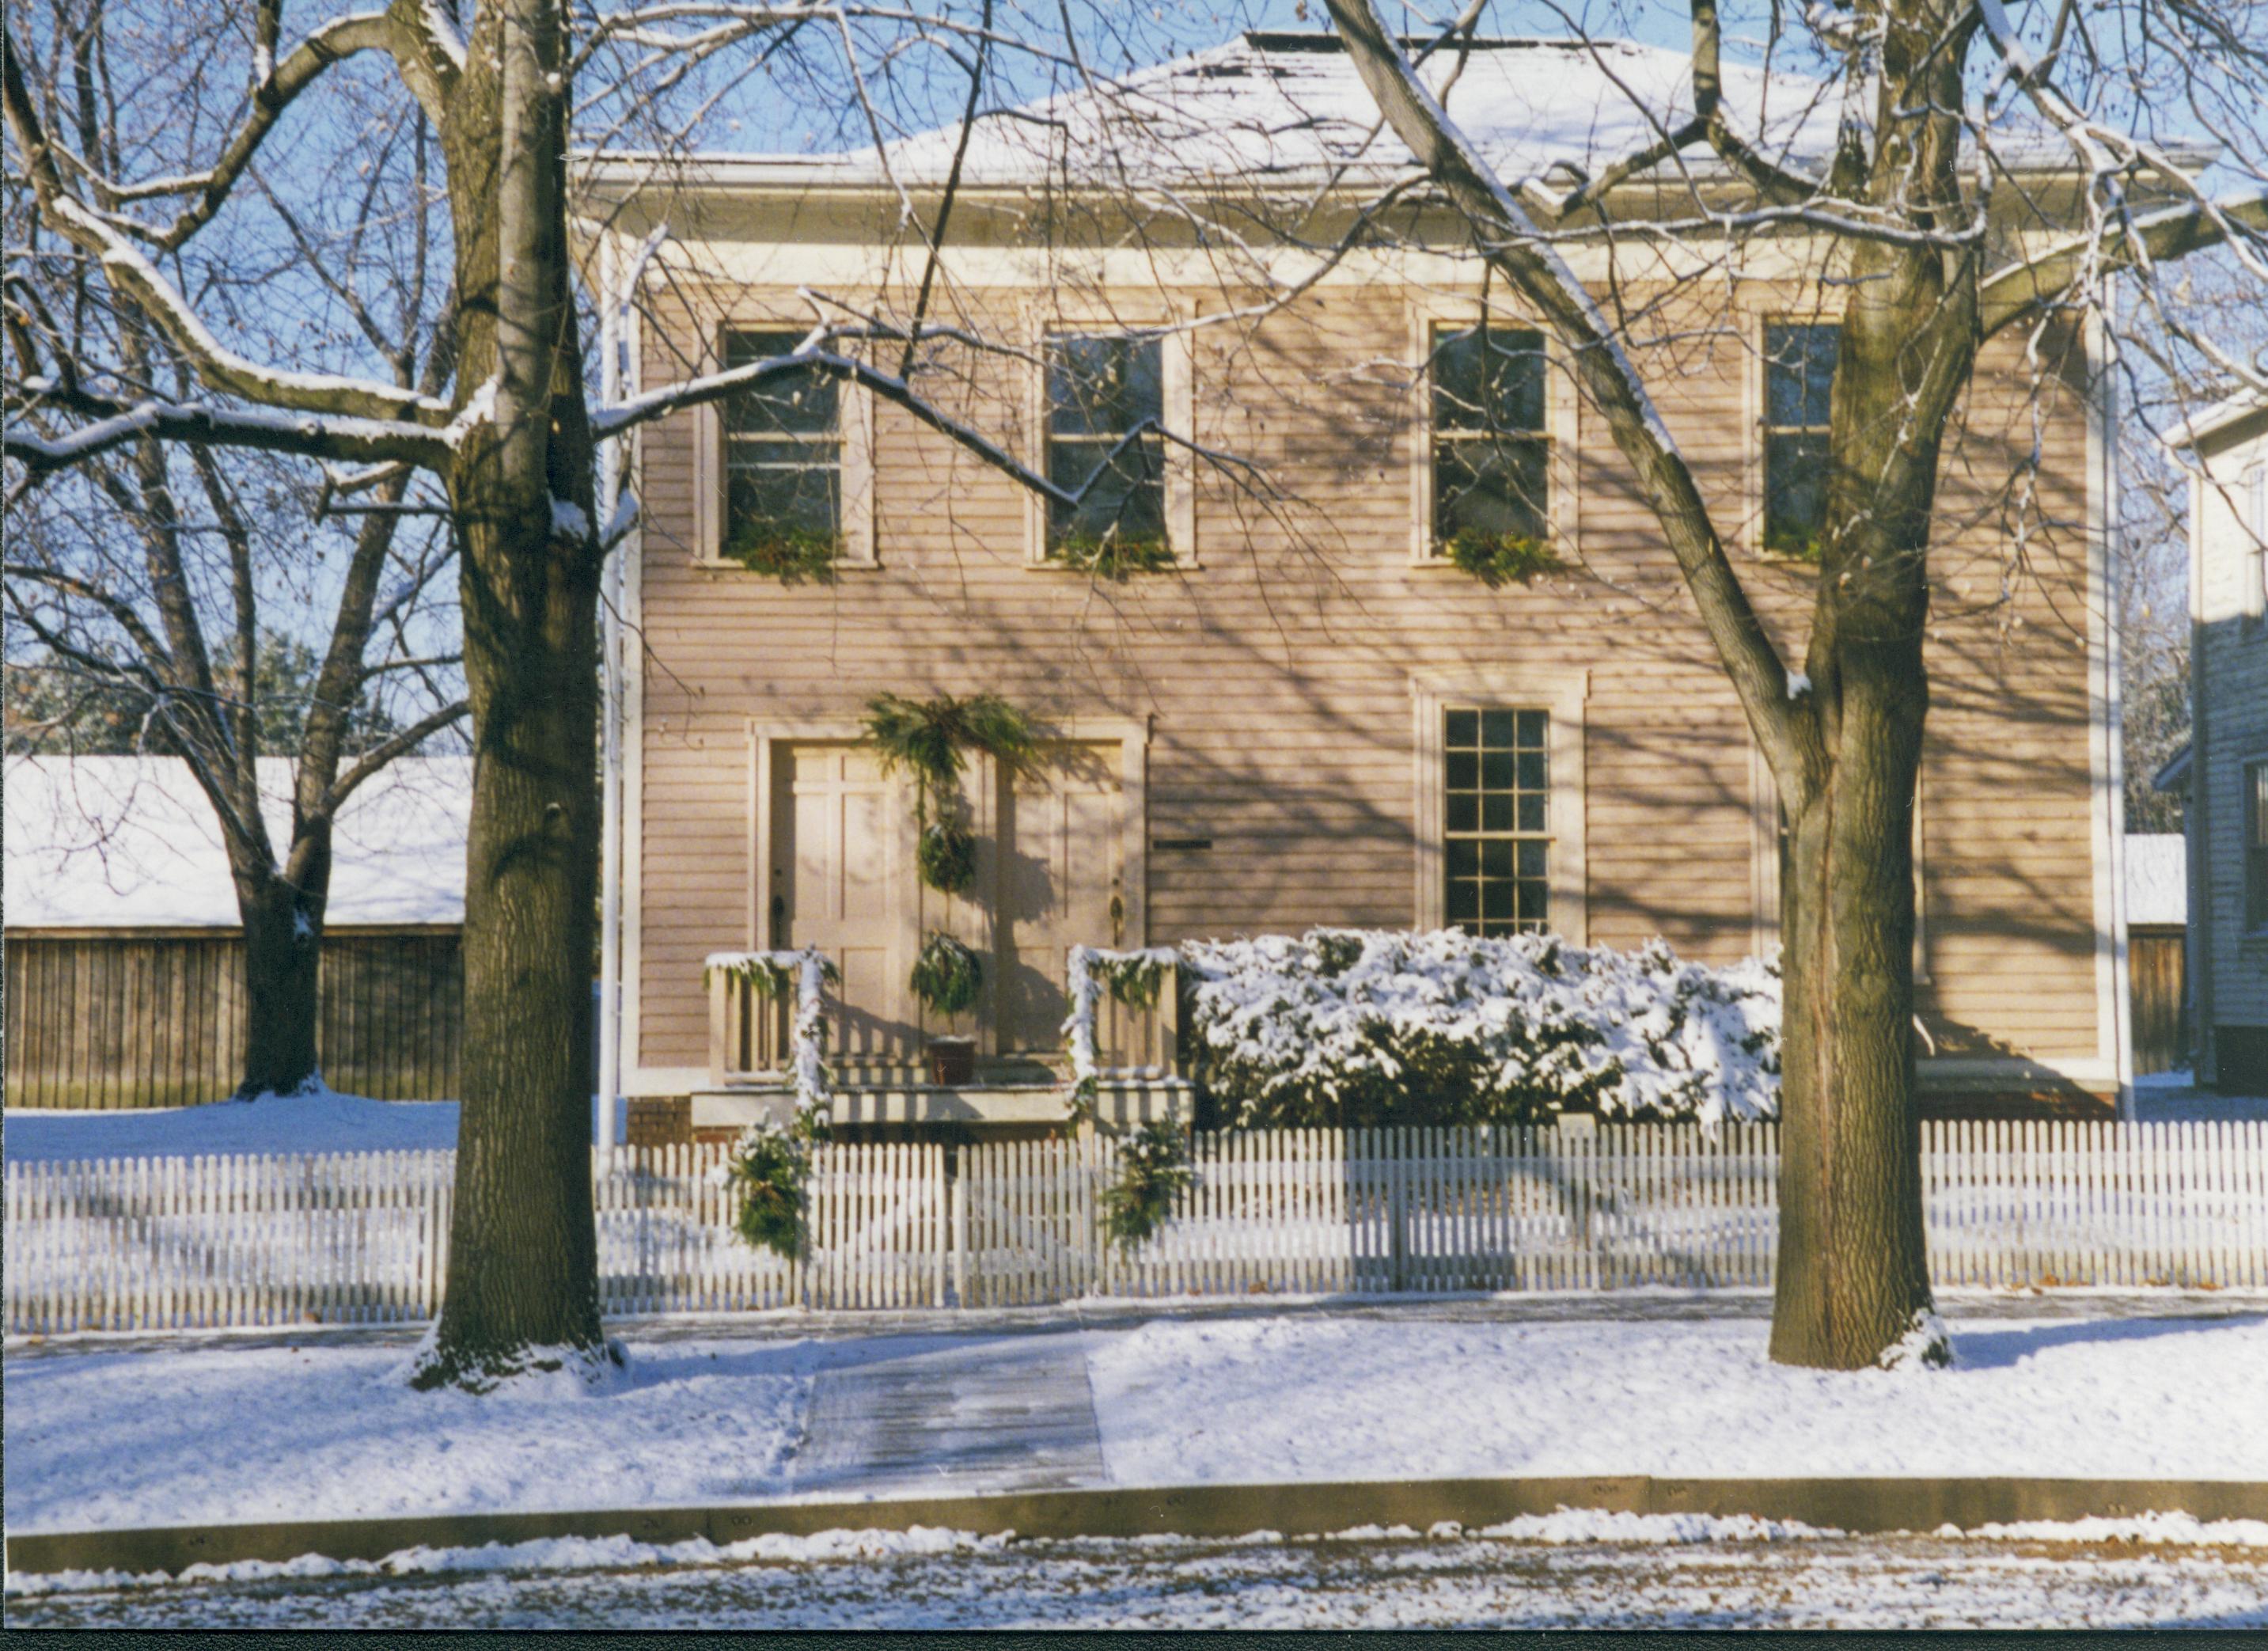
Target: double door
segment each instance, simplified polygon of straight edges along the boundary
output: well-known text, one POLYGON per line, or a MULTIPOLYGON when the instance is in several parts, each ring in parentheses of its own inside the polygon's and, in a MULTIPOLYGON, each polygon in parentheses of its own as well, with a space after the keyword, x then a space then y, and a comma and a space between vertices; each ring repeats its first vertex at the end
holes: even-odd
POLYGON ((843 970, 833 1028, 835 1059, 854 1080, 861 1068, 903 1068, 917 1064, 924 1037, 949 1034, 975 1036, 986 1056, 1054 1055, 1069 1005, 1064 979, 1070 947, 1137 944, 1139 892, 1126 886, 1129 803, 1120 742, 1080 741, 1049 744, 1031 772, 1011 777, 977 758, 963 776, 962 809, 979 842, 971 888, 951 896, 923 886, 916 874, 910 795, 905 778, 885 775, 873 753, 851 741, 770 741, 769 830, 757 835, 768 883, 762 943, 778 947, 820 947, 843 970), (911 993, 908 976, 925 936, 937 930, 953 934, 977 954, 985 972, 977 1008, 949 1022, 923 1007, 911 993))

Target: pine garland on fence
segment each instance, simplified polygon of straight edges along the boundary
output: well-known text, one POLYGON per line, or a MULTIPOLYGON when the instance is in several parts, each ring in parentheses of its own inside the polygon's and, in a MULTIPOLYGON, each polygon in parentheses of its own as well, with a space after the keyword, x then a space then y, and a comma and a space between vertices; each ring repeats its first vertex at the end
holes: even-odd
POLYGON ((716 1176, 740 1193, 735 1228, 747 1242, 793 1260, 804 1245, 813 1148, 830 1133, 833 1096, 825 1064, 828 1031, 823 989, 840 981, 837 967, 814 947, 796 951, 713 954, 704 961, 703 984, 720 975, 747 987, 754 997, 770 1002, 792 998, 795 1006, 791 1035, 791 1078, 797 1103, 792 1123, 762 1120, 743 1130, 716 1176))

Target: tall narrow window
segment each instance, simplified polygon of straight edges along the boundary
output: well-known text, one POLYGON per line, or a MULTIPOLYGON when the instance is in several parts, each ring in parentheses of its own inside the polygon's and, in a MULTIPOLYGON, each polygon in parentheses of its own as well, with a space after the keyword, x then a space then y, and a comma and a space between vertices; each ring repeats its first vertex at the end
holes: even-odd
POLYGON ((1445 711, 1444 914, 1448 925, 1481 936, 1545 931, 1550 927, 1550 714, 1540 710, 1450 708, 1445 711))
POLYGON ((1046 471, 1051 483, 1071 492, 1085 490, 1076 505, 1049 501, 1046 554, 1067 563, 1125 571, 1156 566, 1170 560, 1166 520, 1163 424, 1163 356, 1160 339, 1118 335, 1061 335, 1046 338, 1046 471))
POLYGON ((1434 329, 1431 355, 1432 528, 1437 555, 1462 541, 1473 550, 1493 551, 1510 540, 1541 548, 1550 541, 1550 441, 1548 426, 1546 358, 1542 334, 1533 330, 1484 325, 1434 329))
POLYGON ((1815 561, 1819 556, 1827 516, 1832 384, 1839 344, 1839 324, 1773 324, 1766 327, 1763 547, 1772 555, 1815 561))
POLYGON ((2244 900, 2247 928, 2268 928, 2268 758, 2246 763, 2242 776, 2244 800, 2244 900))
MULTIPOLYGON (((821 572, 837 555, 842 518, 842 447, 838 383, 831 374, 804 369, 770 376, 727 400, 720 409, 725 446, 725 513, 720 549, 724 557, 761 571, 789 578, 821 572)), ((797 333, 747 331, 726 335, 723 354, 726 368, 791 353, 802 340, 797 333)))

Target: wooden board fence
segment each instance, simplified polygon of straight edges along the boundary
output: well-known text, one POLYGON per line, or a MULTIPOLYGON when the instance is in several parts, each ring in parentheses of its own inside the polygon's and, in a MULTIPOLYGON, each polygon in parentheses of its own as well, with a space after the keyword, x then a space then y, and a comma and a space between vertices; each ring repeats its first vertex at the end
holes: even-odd
MULTIPOLYGON (((810 1188, 806 1252, 793 1262, 748 1247, 734 1232, 735 1195, 714 1177, 723 1148, 674 1146, 593 1153, 602 1308, 610 1315, 816 1308, 993 1307, 1110 1296, 1756 1287, 1771 1284, 1777 1225, 1777 1126, 1615 1124, 1581 1128, 1272 1131, 1201 1136, 1192 1144, 1193 1183, 1155 1236, 1130 1250, 1106 1239, 1103 1196, 1116 1176, 1116 1149, 1106 1139, 983 1143, 961 1148, 954 1177, 939 1146, 831 1145, 819 1149, 810 1188)), ((443 1152, 8 1163, 5 1178, 5 1323, 9 1333, 423 1321, 434 1316, 446 1282, 453 1153, 443 1152)), ((1922 1168, 1933 1279, 1940 1286, 2165 1286, 2268 1289, 2268 1123, 1936 1122, 1924 1124, 1922 1168)))

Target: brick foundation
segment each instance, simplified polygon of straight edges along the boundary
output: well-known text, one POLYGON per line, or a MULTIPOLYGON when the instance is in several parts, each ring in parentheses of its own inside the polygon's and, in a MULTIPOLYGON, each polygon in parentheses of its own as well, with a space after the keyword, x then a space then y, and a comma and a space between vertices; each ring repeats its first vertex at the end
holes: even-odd
POLYGON ((635 1147, 658 1146, 688 1144, 695 1139, 691 1123, 690 1097, 633 1097, 629 1100, 626 1131, 627 1145, 635 1147))

